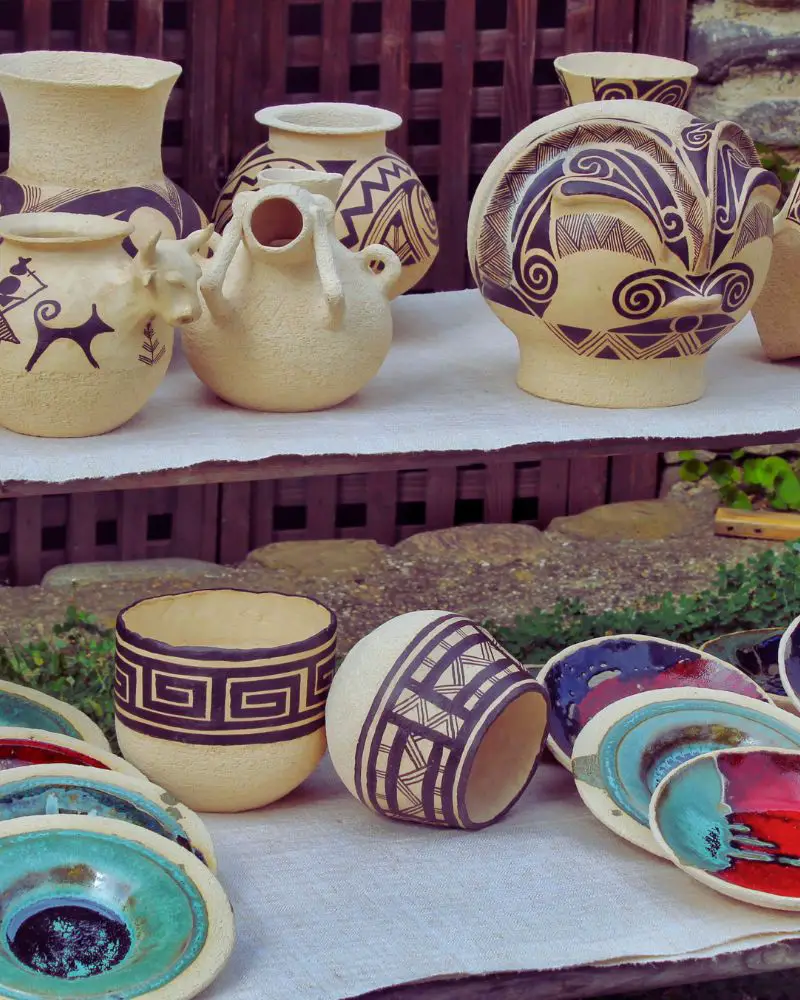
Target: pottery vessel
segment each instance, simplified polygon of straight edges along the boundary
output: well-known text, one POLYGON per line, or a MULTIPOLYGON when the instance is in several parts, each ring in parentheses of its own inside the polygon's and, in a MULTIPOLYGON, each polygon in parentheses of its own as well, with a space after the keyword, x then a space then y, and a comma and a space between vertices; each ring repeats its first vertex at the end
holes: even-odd
POLYGON ((784 689, 779 670, 779 646, 784 630, 779 628, 738 631, 722 635, 706 642, 700 647, 702 651, 734 665, 758 683, 767 693, 774 704, 781 709, 795 713, 799 711, 784 689))
POLYGON ((769 696, 752 677, 723 659, 686 645, 650 636, 621 634, 593 639, 568 647, 550 659, 537 679, 547 688, 551 706, 551 715, 548 747, 559 762, 569 769, 575 741, 583 726, 606 706, 634 694, 680 687, 701 688, 731 692, 767 702, 769 696))
POLYGON ((108 741, 100 728, 83 712, 60 700, 28 687, 0 680, 0 727, 30 728, 59 734, 89 743, 103 750, 110 750, 108 741))
POLYGON ((800 357, 800 288, 797 281, 797 275, 800 268, 800 178, 799 174, 784 205, 774 221, 774 246, 771 264, 764 286, 753 306, 753 314, 763 349, 769 360, 778 361, 800 357))
POLYGON ((469 257, 475 281, 492 310, 516 334, 520 350, 518 385, 535 396, 594 407, 656 407, 692 402, 703 394, 706 382, 704 366, 708 350, 745 315, 763 287, 772 254, 772 215, 780 192, 777 177, 762 168, 752 140, 733 123, 706 123, 677 108, 649 101, 617 100, 575 106, 537 121, 512 140, 489 167, 476 192, 469 218, 469 257))
POLYGON ((380 816, 444 827, 479 829, 496 821, 511 809, 533 777, 547 732, 548 702, 544 688, 483 629, 467 618, 441 611, 419 611, 402 615, 382 625, 356 644, 336 671, 325 713, 331 759, 340 778, 354 796, 380 816))
POLYGON ((0 825, 0 996, 17 1000, 99 1000, 190 1000, 211 984, 230 958, 235 938, 234 917, 224 890, 210 870, 190 852, 151 831, 114 819, 79 816, 36 816, 10 820, 0 825))
POLYGON ((116 733, 122 753, 151 779, 194 810, 210 812, 235 812, 264 806, 288 794, 313 772, 325 752, 324 708, 334 666, 337 625, 333 611, 306 597, 216 589, 143 600, 122 611, 118 617, 115 693, 116 733))
POLYGON ((778 651, 778 663, 780 679, 784 690, 792 702, 796 710, 800 713, 800 615, 790 623, 781 638, 778 651))
POLYGON ((655 855, 665 855, 650 829, 649 814, 651 796, 664 778, 681 763, 709 752, 745 746, 776 747, 800 752, 800 719, 769 704, 728 692, 690 688, 634 694, 606 707, 588 722, 576 738, 571 767, 580 796, 593 815, 620 837, 655 855))
POLYGON ((201 272, 194 254, 207 242, 212 230, 199 231, 181 240, 160 240, 157 233, 131 260, 122 245, 132 232, 132 223, 94 216, 52 212, 6 216, 0 220, 0 425, 16 432, 43 437, 80 437, 105 433, 127 422, 142 408, 164 378, 172 353, 175 328, 199 316, 201 307, 197 285, 201 272))
POLYGON ((344 182, 336 201, 335 232, 345 247, 358 252, 373 244, 383 244, 397 253, 403 265, 402 275, 392 290, 393 297, 415 287, 431 266, 440 248, 436 215, 428 193, 408 163, 386 148, 386 133, 400 127, 403 119, 390 111, 358 104, 334 103, 311 103, 266 108, 255 114, 258 121, 269 128, 268 140, 248 153, 231 174, 211 215, 219 232, 223 231, 232 216, 232 203, 237 193, 255 188, 259 172, 270 166, 294 168, 344 174, 344 182))
POLYGON ((157 232, 168 238, 182 238, 204 226, 207 220, 193 200, 163 175, 161 146, 164 117, 168 99, 182 69, 178 64, 161 60, 98 52, 32 51, 0 55, 0 93, 6 108, 10 131, 9 168, 0 178, 0 212, 4 214, 54 211, 107 216, 132 223, 132 230, 123 243, 130 254, 147 244, 157 232))
POLYGON ((673 770, 658 787, 650 803, 650 829, 666 857, 699 882, 737 900, 772 909, 800 911, 800 837, 797 820, 800 797, 800 753, 785 750, 744 747, 739 749, 715 751, 690 760, 673 770))
POLYGON ((682 108, 688 103, 699 68, 690 63, 675 59, 642 53, 601 51, 573 53, 557 57, 554 65, 570 106, 612 99, 634 99, 651 101, 682 108))
MULTIPOLYGON (((338 243, 333 232, 334 206, 329 198, 294 185, 270 183, 264 171, 265 188, 236 196, 232 217, 222 237, 215 242, 214 258, 204 262, 200 288, 205 305, 201 317, 186 328, 181 342, 187 358, 199 378, 224 401, 249 409, 286 412, 324 409, 339 404, 359 391, 377 374, 389 350, 392 337, 392 317, 388 297, 402 270, 397 256, 385 246, 376 245, 354 252, 338 243)), ((322 175, 329 194, 341 183, 337 176, 322 175)))
POLYGON ((120 772, 142 780, 145 776, 130 763, 109 751, 83 741, 51 732, 25 727, 0 727, 0 772, 44 764, 68 764, 88 768, 120 772))

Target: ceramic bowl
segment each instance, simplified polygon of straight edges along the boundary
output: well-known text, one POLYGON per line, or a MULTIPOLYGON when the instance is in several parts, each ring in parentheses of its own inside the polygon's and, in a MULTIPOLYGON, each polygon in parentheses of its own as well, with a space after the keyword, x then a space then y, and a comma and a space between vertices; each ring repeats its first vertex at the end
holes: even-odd
POLYGON ((574 742, 582 727, 604 707, 629 695, 675 687, 691 687, 730 691, 764 701, 768 700, 766 694, 755 681, 730 664, 689 646, 649 636, 633 635, 617 635, 591 640, 571 646, 551 658, 538 678, 547 688, 551 703, 551 721, 548 747, 561 764, 569 768, 574 742))
POLYGON ((736 899, 772 909, 800 911, 800 753, 778 749, 746 748, 708 753, 680 765, 663 780, 650 801, 650 828, 663 853, 686 873, 711 888, 736 899))
POLYGON ((234 937, 233 914, 222 887, 206 866, 191 853, 155 833, 118 820, 78 816, 37 816, 10 820, 0 825, 0 996, 17 1000, 146 1000, 187 1000, 204 990, 218 974, 231 953, 234 937))
POLYGON ((0 726, 23 727, 56 733, 87 742, 104 750, 110 750, 108 741, 101 730, 87 715, 68 704, 31 688, 0 680, 0 726))
POLYGON ((796 708, 783 687, 779 669, 779 646, 784 630, 779 628, 747 630, 725 634, 708 641, 700 647, 702 651, 732 664, 748 675, 762 687, 777 706, 788 711, 797 712, 796 708))
POLYGON ((673 769, 687 760, 715 750, 749 746, 774 747, 800 751, 800 719, 770 704, 727 692, 685 688, 681 690, 650 692, 631 696, 606 707, 588 722, 575 741, 572 765, 577 788, 585 804, 598 819, 624 839, 658 856, 665 854, 649 829, 650 798, 658 785, 673 769))
POLYGON ((118 772, 142 779, 144 775, 134 766, 111 752, 73 738, 35 729, 16 727, 0 727, 0 772, 17 768, 45 764, 69 764, 118 772))
POLYGON ((791 623, 784 633, 780 641, 778 654, 780 679, 783 687, 796 709, 800 710, 800 617, 796 617, 791 623))
POLYGON ((353 795, 381 816, 438 826, 477 829, 495 822, 513 806, 534 774, 547 732, 548 702, 544 688, 483 629, 468 618, 442 611, 418 611, 395 617, 356 643, 336 672, 325 713, 331 759, 338 774, 353 795))
POLYGON ((554 65, 570 105, 610 99, 636 99, 657 102, 681 108, 685 107, 691 94, 698 67, 690 63, 675 59, 642 53, 620 52, 579 52, 557 57, 554 65))
POLYGON ((115 695, 116 730, 121 752, 150 778, 196 811, 233 812, 264 806, 288 794, 311 774, 326 751, 324 711, 335 660, 337 626, 335 614, 322 604, 306 597, 232 590, 211 590, 147 599, 125 608, 118 617, 115 695))
POLYGON ((209 833, 199 817, 168 793, 150 782, 121 773, 61 764, 17 768, 0 773, 0 821, 36 815, 90 814, 129 822, 162 835, 189 850, 215 872, 217 866, 213 844, 209 833))

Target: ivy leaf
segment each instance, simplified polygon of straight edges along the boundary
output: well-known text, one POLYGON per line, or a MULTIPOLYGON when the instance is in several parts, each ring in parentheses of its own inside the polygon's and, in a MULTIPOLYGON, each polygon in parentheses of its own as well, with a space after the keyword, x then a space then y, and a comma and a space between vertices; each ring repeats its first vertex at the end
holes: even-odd
POLYGON ((789 467, 788 470, 780 479, 777 485, 775 500, 779 500, 787 506, 787 508, 795 510, 800 509, 800 480, 789 467))
POLYGON ((709 471, 709 467, 704 463, 696 459, 690 459, 683 463, 680 472, 680 479, 686 482, 696 482, 703 478, 709 471))

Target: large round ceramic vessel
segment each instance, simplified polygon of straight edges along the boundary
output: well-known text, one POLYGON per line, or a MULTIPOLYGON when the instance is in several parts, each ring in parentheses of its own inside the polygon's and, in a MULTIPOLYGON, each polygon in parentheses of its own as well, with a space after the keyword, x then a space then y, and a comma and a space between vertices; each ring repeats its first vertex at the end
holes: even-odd
POLYGON ((503 816, 519 798, 534 774, 547 732, 548 700, 544 688, 483 629, 462 616, 439 611, 419 611, 402 615, 382 625, 355 645, 336 672, 326 711, 329 750, 334 767, 351 793, 380 816, 437 826, 476 829, 487 826, 503 816))
POLYGON ((264 108, 255 118, 269 129, 268 141, 251 150, 234 169, 219 197, 212 218, 220 233, 231 219, 233 199, 237 193, 256 187, 259 173, 269 166, 297 168, 344 174, 344 180, 336 205, 336 235, 347 248, 358 251, 372 244, 383 244, 396 252, 403 265, 403 273, 392 294, 399 295, 415 286, 429 269, 439 250, 438 227, 434 207, 423 185, 409 164, 386 148, 386 133, 399 127, 403 120, 393 112, 364 105, 341 103, 312 103, 264 108))
POLYGON ((178 64, 162 60, 96 52, 30 51, 0 55, 0 93, 6 108, 10 131, 9 168, 0 178, 0 214, 53 211, 109 216, 132 223, 133 229, 124 246, 132 254, 157 232, 166 237, 181 238, 205 225, 205 217, 191 198, 163 175, 161 145, 164 117, 168 98, 182 70, 178 64))
POLYGON ((732 122, 706 123, 679 109, 650 101, 614 100, 576 106, 538 120, 515 137, 491 164, 475 195, 469 218, 469 257, 475 281, 493 311, 517 336, 520 349, 519 386, 534 395, 565 402, 602 407, 653 407, 691 402, 704 394, 706 352, 745 315, 764 284, 772 252, 772 215, 780 192, 776 176, 762 169, 752 140, 732 122))
POLYGON ((196 811, 235 812, 267 805, 289 793, 312 773, 325 752, 324 708, 334 666, 337 618, 327 607, 306 597, 228 590, 212 590, 146 599, 122 611, 118 617, 115 694, 116 732, 122 753, 149 777, 196 811))
POLYGON ((557 57, 554 66, 570 105, 613 99, 634 99, 652 101, 678 107, 685 107, 691 94, 699 67, 685 61, 642 53, 600 51, 573 53, 557 57))
POLYGON ((12 215, 0 220, 0 425, 16 432, 45 437, 78 437, 105 433, 125 423, 144 406, 166 374, 173 347, 174 328, 198 317, 201 308, 197 284, 202 271, 192 255, 211 236, 201 231, 180 241, 154 238, 131 259, 123 245, 133 232, 132 223, 95 216, 52 212, 12 215))

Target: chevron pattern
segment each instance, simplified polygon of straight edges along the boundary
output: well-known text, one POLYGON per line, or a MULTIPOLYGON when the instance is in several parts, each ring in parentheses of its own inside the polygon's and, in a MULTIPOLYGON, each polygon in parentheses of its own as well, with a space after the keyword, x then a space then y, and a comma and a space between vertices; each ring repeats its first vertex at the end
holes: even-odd
POLYGON ((766 205, 756 204, 745 218, 740 228, 734 252, 734 257, 746 246, 762 237, 771 237, 773 233, 773 220, 772 213, 766 205))
POLYGON ((730 330, 733 322, 722 322, 728 317, 720 316, 707 318, 701 326, 691 331, 682 331, 674 328, 649 332, 632 327, 627 330, 597 331, 587 329, 547 324, 552 333, 573 352, 583 357, 590 357, 602 360, 620 360, 633 361, 690 357, 695 357, 708 352, 717 340, 730 330))
POLYGON ((557 252, 561 257, 580 252, 597 249, 607 249, 637 257, 655 265, 655 258, 646 240, 631 226, 616 217, 594 213, 577 213, 559 218, 556 222, 555 231, 557 252))

